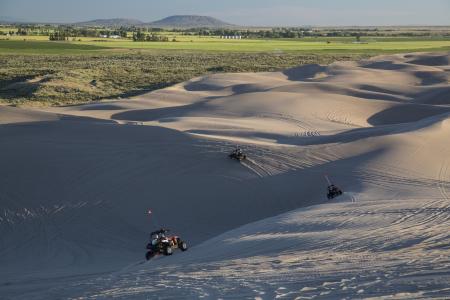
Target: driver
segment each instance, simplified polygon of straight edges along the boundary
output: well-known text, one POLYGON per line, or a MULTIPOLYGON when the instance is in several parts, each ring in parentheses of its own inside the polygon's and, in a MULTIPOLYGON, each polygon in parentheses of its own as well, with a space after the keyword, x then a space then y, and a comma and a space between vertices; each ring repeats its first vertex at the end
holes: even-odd
POLYGON ((329 191, 332 191, 336 188, 334 184, 332 184, 328 187, 329 191))
POLYGON ((151 243, 152 243, 153 246, 156 246, 160 237, 157 233, 153 238, 151 243))

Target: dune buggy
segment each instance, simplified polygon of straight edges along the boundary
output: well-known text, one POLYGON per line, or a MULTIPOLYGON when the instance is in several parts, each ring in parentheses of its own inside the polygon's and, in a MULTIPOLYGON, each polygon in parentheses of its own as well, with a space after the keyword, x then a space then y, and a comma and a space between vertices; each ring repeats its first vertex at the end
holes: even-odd
POLYGON ((153 257, 157 255, 166 255, 164 256, 172 255, 175 249, 179 249, 182 251, 188 250, 187 243, 177 236, 166 236, 166 233, 170 231, 166 229, 161 229, 151 233, 151 241, 147 245, 147 252, 145 256, 148 261, 153 257))

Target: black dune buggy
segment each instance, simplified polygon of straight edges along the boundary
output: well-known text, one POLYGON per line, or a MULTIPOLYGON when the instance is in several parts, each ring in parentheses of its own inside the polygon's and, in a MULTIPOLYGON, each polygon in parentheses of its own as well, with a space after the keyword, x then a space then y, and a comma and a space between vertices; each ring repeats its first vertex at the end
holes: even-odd
POLYGON ((327 198, 330 200, 339 196, 343 194, 343 191, 338 187, 333 184, 330 184, 328 187, 327 198))
POLYGON ((153 257, 160 254, 168 256, 168 255, 172 255, 175 249, 179 249, 182 251, 188 250, 187 243, 177 236, 166 236, 166 233, 170 230, 166 229, 161 229, 151 233, 151 241, 147 245, 147 252, 145 256, 148 261, 153 257))
POLYGON ((242 150, 243 149, 237 148, 234 151, 229 154, 229 158, 231 159, 235 159, 239 161, 245 160, 247 157, 242 150))

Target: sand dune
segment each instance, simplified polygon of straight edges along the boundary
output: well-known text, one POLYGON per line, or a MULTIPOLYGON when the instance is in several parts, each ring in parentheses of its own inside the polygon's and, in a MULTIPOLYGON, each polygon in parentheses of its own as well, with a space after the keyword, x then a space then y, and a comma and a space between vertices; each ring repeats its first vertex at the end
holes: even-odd
POLYGON ((306 297, 324 299, 347 298, 448 298, 450 277, 450 134, 449 53, 431 54, 424 53, 382 56, 359 62, 339 62, 328 66, 310 65, 272 73, 216 74, 203 77, 134 98, 67 107, 28 109, 0 106, 0 266, 0 294, 7 299, 176 298, 243 298, 262 299, 306 297), (169 227, 187 239, 193 247, 187 252, 143 263, 148 232, 159 226, 169 227), (332 201, 325 200, 326 173, 346 191, 342 197, 332 201), (241 163, 229 160, 226 154, 237 144, 242 145, 250 159, 241 163))

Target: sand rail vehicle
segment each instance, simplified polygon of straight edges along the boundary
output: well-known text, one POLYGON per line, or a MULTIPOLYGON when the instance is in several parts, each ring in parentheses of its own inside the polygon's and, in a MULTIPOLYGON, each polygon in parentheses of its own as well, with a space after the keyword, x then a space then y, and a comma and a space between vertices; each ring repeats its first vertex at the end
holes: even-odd
POLYGON ((243 150, 240 148, 238 147, 232 151, 229 155, 230 160, 231 159, 235 159, 239 161, 245 160, 247 158, 246 154, 244 154, 243 150))
POLYGON ((343 191, 338 187, 333 184, 332 184, 328 186, 327 198, 330 200, 339 196, 343 194, 343 191))
POLYGON ((148 261, 153 257, 157 255, 166 255, 164 256, 172 255, 175 249, 179 249, 182 251, 187 251, 187 243, 177 236, 167 236, 168 229, 159 229, 161 230, 153 231, 150 235, 151 241, 147 245, 147 251, 145 256, 148 261))
POLYGON ((327 198, 330 200, 335 198, 343 194, 343 191, 337 186, 331 182, 328 176, 329 175, 325 175, 325 178, 328 184, 327 191, 327 198))

